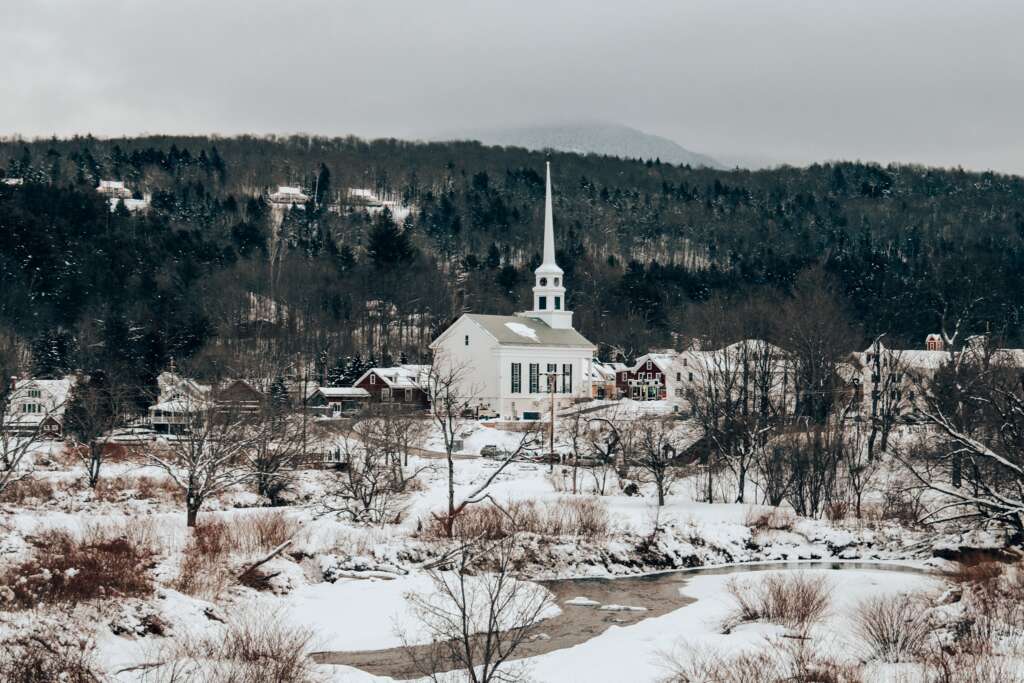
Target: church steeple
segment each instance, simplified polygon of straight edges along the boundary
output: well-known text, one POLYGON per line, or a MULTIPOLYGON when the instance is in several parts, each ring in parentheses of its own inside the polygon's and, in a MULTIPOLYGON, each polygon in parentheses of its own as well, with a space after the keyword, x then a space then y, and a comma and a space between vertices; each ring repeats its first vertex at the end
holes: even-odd
POLYGON ((522 313, 522 315, 539 319, 556 329, 572 329, 572 312, 565 310, 565 289, 562 269, 557 265, 555 254, 552 199, 550 162, 546 163, 546 187, 544 229, 543 261, 535 271, 535 285, 533 289, 534 306, 532 311, 522 313))

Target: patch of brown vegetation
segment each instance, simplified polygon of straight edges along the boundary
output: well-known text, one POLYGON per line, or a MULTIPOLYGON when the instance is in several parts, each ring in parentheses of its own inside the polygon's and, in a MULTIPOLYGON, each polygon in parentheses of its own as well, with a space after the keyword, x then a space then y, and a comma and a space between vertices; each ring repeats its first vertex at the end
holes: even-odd
MULTIPOLYGON (((517 533, 530 533, 549 537, 576 536, 592 540, 607 537, 610 527, 610 518, 605 503, 599 498, 587 496, 573 496, 554 501, 539 502, 532 500, 511 501, 500 506, 487 504, 469 506, 458 515, 453 528, 454 536, 461 539, 476 539, 499 540, 517 533)), ((425 525, 424 536, 433 539, 445 538, 444 527, 438 519, 432 519, 425 525)))

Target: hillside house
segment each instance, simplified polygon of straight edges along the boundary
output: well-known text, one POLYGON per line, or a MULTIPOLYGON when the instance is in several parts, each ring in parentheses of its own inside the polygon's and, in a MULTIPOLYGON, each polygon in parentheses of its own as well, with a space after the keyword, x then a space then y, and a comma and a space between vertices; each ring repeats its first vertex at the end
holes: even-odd
POLYGON ((183 378, 171 372, 163 372, 158 378, 159 395, 156 402, 148 408, 148 420, 152 428, 159 433, 178 434, 186 430, 196 417, 211 408, 213 404, 212 389, 210 385, 201 384, 189 378, 183 378))
POLYGON ((370 368, 353 383, 353 387, 367 391, 369 402, 413 409, 428 407, 428 397, 425 386, 430 367, 426 365, 402 365, 388 368, 370 368))
POLYGON ((100 180, 96 190, 99 194, 111 199, 121 199, 126 200, 132 198, 133 194, 131 190, 127 188, 125 182, 120 180, 100 180))
POLYGON ((637 358, 633 365, 620 370, 616 374, 616 388, 622 397, 638 401, 665 400, 674 392, 674 386, 670 387, 671 370, 678 352, 666 350, 648 353, 637 358))
POLYGON ((3 431, 10 435, 28 436, 39 433, 54 439, 62 438, 64 433, 64 417, 66 405, 75 380, 72 375, 61 379, 13 379, 2 425, 3 431))
POLYGON ((267 195, 267 201, 272 205, 291 208, 292 207, 304 208, 306 203, 309 201, 309 196, 304 193, 299 187, 293 186, 278 186, 276 191, 272 192, 267 195))
POLYGON ((329 416, 336 416, 341 414, 361 411, 367 407, 372 395, 365 389, 354 387, 319 387, 313 393, 307 403, 314 411, 329 416))

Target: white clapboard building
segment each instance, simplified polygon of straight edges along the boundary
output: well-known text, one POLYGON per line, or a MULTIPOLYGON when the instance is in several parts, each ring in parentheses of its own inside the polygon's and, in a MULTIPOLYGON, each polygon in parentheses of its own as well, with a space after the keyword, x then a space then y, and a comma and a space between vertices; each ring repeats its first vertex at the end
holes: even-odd
POLYGON ((572 327, 572 311, 566 310, 564 273, 555 260, 550 164, 547 169, 543 261, 536 271, 533 292, 533 309, 510 316, 465 313, 431 343, 437 368, 459 368, 458 394, 465 397, 467 405, 487 414, 495 413, 504 419, 538 419, 546 417, 554 400, 556 408, 564 407, 578 399, 590 398, 595 346, 572 327))

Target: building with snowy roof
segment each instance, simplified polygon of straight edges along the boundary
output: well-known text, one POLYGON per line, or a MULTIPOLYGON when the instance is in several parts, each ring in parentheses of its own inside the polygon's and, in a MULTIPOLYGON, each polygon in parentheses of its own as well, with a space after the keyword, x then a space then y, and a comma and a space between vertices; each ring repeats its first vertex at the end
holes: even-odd
POLYGON ((70 376, 60 379, 13 379, 2 424, 3 431, 8 434, 25 436, 39 434, 54 438, 61 438, 63 434, 65 409, 71 390, 75 383, 75 376, 70 376))
POLYGON ((303 207, 308 202, 309 198, 299 187, 293 186, 278 186, 277 190, 267 195, 268 202, 274 205, 285 206, 298 206, 303 207))
POLYGON ((591 397, 595 346, 572 327, 572 311, 566 310, 566 286, 563 270, 556 264, 554 243, 550 164, 547 164, 543 260, 536 270, 532 309, 512 316, 465 313, 431 343, 438 368, 458 368, 461 375, 457 389, 468 407, 500 415, 503 419, 538 419, 547 415, 553 401, 556 408, 563 408, 575 401, 591 397))
POLYGON ((99 194, 109 198, 120 199, 130 199, 133 193, 126 185, 124 181, 118 180, 100 180, 96 190, 99 194))

